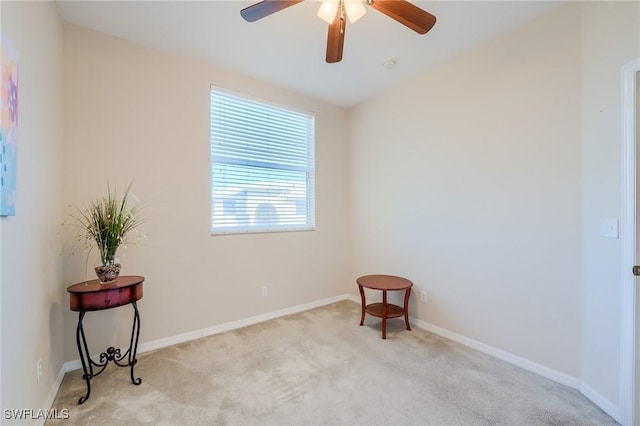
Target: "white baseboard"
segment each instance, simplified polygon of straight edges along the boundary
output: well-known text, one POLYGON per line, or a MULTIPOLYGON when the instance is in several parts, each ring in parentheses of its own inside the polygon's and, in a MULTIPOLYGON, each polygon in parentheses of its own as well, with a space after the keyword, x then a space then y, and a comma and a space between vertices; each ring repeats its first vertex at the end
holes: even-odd
POLYGON ((421 328, 489 355, 502 360, 511 364, 549 379, 561 384, 578 390, 587 398, 618 422, 621 420, 621 409, 612 403, 579 379, 521 357, 452 332, 429 323, 410 317, 410 322, 421 328))
MULTIPOLYGON (((138 354, 155 350, 204 337, 213 335, 259 323, 284 316, 293 314, 345 300, 351 298, 345 294, 287 308, 227 323, 217 325, 203 329, 185 333, 149 342, 141 343, 138 348, 138 354)), ((60 375, 64 376, 64 373, 82 368, 81 360, 77 359, 63 364, 60 375)), ((127 350, 126 348, 120 348, 123 352, 127 350)))
POLYGON ((575 389, 579 389, 581 380, 521 357, 461 335, 423 321, 414 318, 410 318, 410 322, 423 329, 489 355, 521 368, 575 389))
MULTIPOLYGON (((50 390, 49 394, 45 402, 44 407, 51 408, 57 395, 63 379, 66 372, 63 367, 59 372, 53 385, 50 390)), ((35 422, 36 425, 41 426, 45 425, 46 419, 44 418, 38 418, 35 422)))
MULTIPOLYGON (((504 361, 521 368, 564 385, 578 390, 615 420, 619 422, 621 414, 620 409, 579 379, 518 356, 415 318, 410 317, 410 323, 425 330, 504 361)), ((344 294, 339 296, 324 299, 227 323, 217 325, 199 330, 140 344, 138 349, 138 353, 148 352, 181 343, 233 330, 288 315, 297 313, 345 300, 360 304, 362 299, 352 294, 344 294)), ((64 363, 54 385, 46 406, 51 407, 65 373, 82 368, 81 361, 78 359, 64 363)))
POLYGON ((586 383, 582 382, 580 386, 579 391, 586 397, 608 414, 615 420, 619 423, 621 423, 622 416, 620 407, 616 406, 607 399, 593 389, 588 385, 586 383))
POLYGON ((203 337, 209 336, 241 328, 285 316, 305 311, 338 302, 346 299, 346 295, 341 295, 316 301, 255 316, 240 320, 222 324, 199 330, 175 336, 141 344, 139 347, 139 353, 146 352, 197 339, 203 337))
POLYGON ((361 304, 361 300, 360 297, 350 294, 345 295, 345 297, 346 300, 350 300, 356 303, 361 304))
MULTIPOLYGON (((554 381, 561 384, 578 390, 585 396, 609 415, 618 422, 620 422, 621 416, 620 408, 612 403, 579 379, 568 375, 521 357, 450 331, 415 318, 410 317, 411 324, 445 338, 456 342, 509 363, 518 367, 554 381)), ((361 301, 359 297, 352 295, 347 295, 347 299, 360 304, 361 301)))

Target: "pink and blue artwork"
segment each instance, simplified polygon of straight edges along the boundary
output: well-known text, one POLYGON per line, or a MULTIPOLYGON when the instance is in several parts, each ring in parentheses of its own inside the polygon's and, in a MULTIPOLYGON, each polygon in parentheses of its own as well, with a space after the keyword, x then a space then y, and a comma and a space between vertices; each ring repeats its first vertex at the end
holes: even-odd
POLYGON ((15 215, 16 204, 17 150, 18 110, 18 57, 17 52, 3 34, 1 38, 0 48, 1 52, 1 67, 0 130, 0 215, 5 216, 15 215))

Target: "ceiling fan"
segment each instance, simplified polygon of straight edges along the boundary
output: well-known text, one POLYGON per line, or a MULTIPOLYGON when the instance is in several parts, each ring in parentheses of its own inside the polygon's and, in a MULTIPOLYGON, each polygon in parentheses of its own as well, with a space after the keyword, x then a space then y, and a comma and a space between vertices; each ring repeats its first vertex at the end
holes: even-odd
MULTIPOLYGON (((329 23, 326 56, 326 63, 338 63, 342 58, 347 17, 352 24, 366 13, 363 2, 420 34, 425 34, 433 27, 436 21, 436 17, 405 0, 323 0, 317 15, 329 23)), ((304 0, 264 0, 240 10, 241 15, 247 22, 254 22, 267 16, 303 1, 304 0)))

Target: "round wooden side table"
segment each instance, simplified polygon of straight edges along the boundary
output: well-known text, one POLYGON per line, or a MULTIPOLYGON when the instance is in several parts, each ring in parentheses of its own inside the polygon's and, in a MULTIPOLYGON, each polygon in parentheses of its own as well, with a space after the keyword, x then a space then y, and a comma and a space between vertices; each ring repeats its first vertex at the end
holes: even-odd
POLYGON ((362 312, 360 326, 364 324, 365 313, 382 319, 382 339, 386 339, 386 327, 387 319, 400 317, 404 316, 406 329, 411 330, 408 317, 408 304, 410 297, 413 284, 410 280, 401 277, 389 275, 366 275, 356 279, 358 285, 362 303, 362 312), (393 304, 387 303, 387 291, 401 291, 405 289, 404 304, 404 308, 393 304), (374 303, 367 305, 365 294, 363 288, 365 288, 382 291, 383 295, 382 303, 374 303))

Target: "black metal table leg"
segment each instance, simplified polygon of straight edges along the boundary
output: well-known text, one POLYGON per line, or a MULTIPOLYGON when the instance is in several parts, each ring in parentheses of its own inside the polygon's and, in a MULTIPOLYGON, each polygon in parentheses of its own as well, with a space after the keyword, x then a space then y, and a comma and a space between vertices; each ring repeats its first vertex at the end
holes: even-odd
POLYGON ((130 352, 129 361, 131 368, 131 380, 134 385, 140 385, 142 381, 140 377, 134 379, 134 367, 137 363, 137 350, 139 338, 140 328, 140 318, 139 313, 136 302, 132 302, 134 310, 134 321, 132 329, 131 341, 130 346, 130 352), (135 340, 134 337, 134 332, 135 334, 135 340))
POLYGON ((91 385, 90 380, 102 373, 105 369, 109 361, 113 361, 117 365, 121 367, 130 367, 130 374, 131 380, 134 385, 140 385, 142 381, 141 378, 135 378, 134 373, 134 367, 137 362, 136 358, 140 329, 140 317, 136 301, 130 303, 134 310, 134 315, 129 348, 123 355, 119 348, 110 347, 104 352, 99 355, 98 363, 91 358, 84 331, 82 322, 86 311, 80 311, 76 335, 76 341, 83 369, 83 380, 85 380, 87 388, 86 394, 78 400, 78 404, 82 404, 88 400, 91 392, 91 385), (98 371, 94 373, 94 366, 99 367, 98 371), (122 362, 126 357, 126 363, 122 362))
POLYGON ((78 404, 82 404, 89 398, 91 389, 90 380, 93 375, 93 370, 87 345, 82 323, 83 318, 86 312, 80 310, 76 334, 76 340, 79 353, 83 369, 83 379, 86 383, 87 389, 85 396, 79 398, 78 404), (85 361, 85 353, 86 355, 86 361, 85 361))
POLYGON ((131 304, 134 310, 134 316, 131 335, 129 348, 125 354, 118 358, 114 358, 114 363, 122 367, 130 367, 130 374, 131 380, 134 385, 138 385, 142 382, 141 378, 134 378, 134 367, 137 362, 137 357, 136 359, 140 328, 140 317, 136 302, 132 302, 131 304), (119 362, 127 355, 127 363, 125 364, 119 362))

